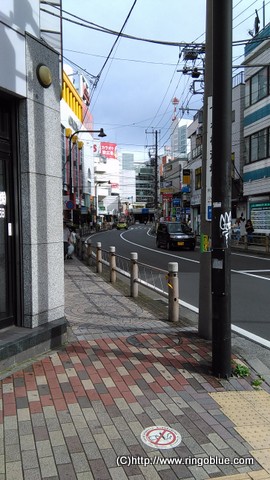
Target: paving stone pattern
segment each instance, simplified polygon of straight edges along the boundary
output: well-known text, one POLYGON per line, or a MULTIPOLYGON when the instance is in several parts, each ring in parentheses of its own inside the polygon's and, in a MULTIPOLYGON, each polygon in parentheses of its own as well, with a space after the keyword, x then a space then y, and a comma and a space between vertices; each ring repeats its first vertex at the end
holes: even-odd
MULTIPOLYGON (((254 392, 249 381, 244 379, 219 380, 211 375, 211 344, 199 338, 194 328, 170 325, 157 319, 153 315, 117 291, 76 259, 66 265, 66 314, 70 327, 70 344, 37 360, 20 371, 13 372, 1 381, 0 419, 0 480, 78 479, 83 480, 131 479, 196 480, 220 478, 265 480, 270 478, 270 472, 254 457, 254 465, 208 465, 178 465, 158 464, 157 459, 226 457, 231 459, 249 457, 254 448, 236 427, 235 420, 230 419, 230 406, 225 402, 227 410, 223 412, 222 397, 231 393, 254 392), (168 426, 179 432, 182 438, 180 445, 172 449, 159 449, 143 444, 140 433, 149 426, 168 426), (117 457, 151 459, 154 464, 145 466, 138 463, 117 465, 117 457)), ((264 385, 264 395, 269 396, 269 387, 264 385)), ((233 401, 231 409, 236 409, 233 401)))

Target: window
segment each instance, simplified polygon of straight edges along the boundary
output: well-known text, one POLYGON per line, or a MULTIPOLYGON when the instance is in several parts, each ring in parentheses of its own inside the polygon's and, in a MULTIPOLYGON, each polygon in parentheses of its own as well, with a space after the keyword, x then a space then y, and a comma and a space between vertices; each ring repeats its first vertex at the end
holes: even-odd
POLYGON ((245 140, 244 158, 245 164, 251 163, 250 162, 250 137, 246 137, 245 140))
POLYGON ((201 189, 201 178, 202 168, 200 167, 196 169, 195 170, 195 190, 201 189))
POLYGON ((266 158, 269 154, 269 129, 264 129, 260 131, 253 134, 249 137, 246 137, 245 142, 245 164, 266 158))
POLYGON ((267 67, 265 67, 252 77, 251 78, 251 104, 253 104, 257 102, 261 99, 267 96, 268 92, 268 71, 267 67))
POLYGON ((249 107, 250 105, 250 80, 247 80, 245 86, 245 108, 249 107))

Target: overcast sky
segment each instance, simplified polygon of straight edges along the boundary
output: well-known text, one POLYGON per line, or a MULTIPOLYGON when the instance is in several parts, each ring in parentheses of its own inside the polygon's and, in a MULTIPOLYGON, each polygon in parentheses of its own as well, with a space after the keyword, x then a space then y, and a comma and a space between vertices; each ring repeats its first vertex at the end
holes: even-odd
MULTIPOLYGON (((93 82, 97 75, 101 73, 97 86, 93 91, 90 108, 94 118, 94 128, 103 127, 107 135, 106 141, 116 142, 121 151, 145 152, 146 159, 148 150, 145 146, 153 144, 153 135, 144 133, 155 129, 159 130, 159 148, 170 144, 170 129, 173 112, 172 98, 176 96, 179 100, 179 106, 197 109, 201 107, 203 97, 199 94, 193 95, 190 91, 191 77, 176 71, 184 67, 182 56, 179 61, 179 48, 175 46, 168 46, 123 38, 119 39, 109 59, 104 67, 108 55, 117 37, 113 35, 94 30, 63 20, 63 44, 64 62, 71 60, 93 77, 93 82)), ((123 33, 145 39, 161 40, 166 42, 203 43, 205 39, 206 0, 137 0, 124 28, 123 33)), ((62 5, 64 10, 83 19, 119 33, 135 1, 133 0, 63 0, 62 5)), ((253 29, 256 8, 261 21, 260 27, 263 28, 262 0, 233 0, 233 41, 251 39, 248 31, 253 29)), ((233 64, 241 64, 244 46, 233 47, 233 64)), ((266 1, 266 25, 269 20, 267 14, 270 13, 269 1, 266 1)), ((185 113, 183 118, 191 120, 195 112, 190 110, 189 114, 185 113)), ((73 18, 64 12, 62 17, 73 18)), ((80 19, 72 18, 80 23, 80 19)))

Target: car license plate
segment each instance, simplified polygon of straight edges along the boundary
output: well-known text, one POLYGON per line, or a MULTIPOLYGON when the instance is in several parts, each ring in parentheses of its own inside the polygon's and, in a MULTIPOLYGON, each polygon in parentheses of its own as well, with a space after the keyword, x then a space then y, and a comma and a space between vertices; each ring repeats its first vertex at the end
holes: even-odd
POLYGON ((183 246, 184 244, 184 242, 177 242, 178 247, 179 246, 183 246))

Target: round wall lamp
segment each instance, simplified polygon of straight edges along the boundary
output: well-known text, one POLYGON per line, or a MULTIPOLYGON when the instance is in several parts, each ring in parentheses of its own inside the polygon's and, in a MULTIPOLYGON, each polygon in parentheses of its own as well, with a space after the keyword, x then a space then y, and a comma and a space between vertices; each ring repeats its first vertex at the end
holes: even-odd
POLYGON ((41 85, 45 88, 47 88, 51 85, 52 81, 52 75, 50 70, 47 66, 43 64, 39 64, 36 71, 38 80, 41 85))

